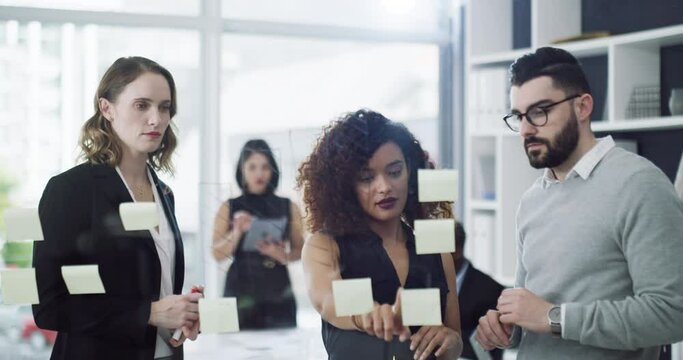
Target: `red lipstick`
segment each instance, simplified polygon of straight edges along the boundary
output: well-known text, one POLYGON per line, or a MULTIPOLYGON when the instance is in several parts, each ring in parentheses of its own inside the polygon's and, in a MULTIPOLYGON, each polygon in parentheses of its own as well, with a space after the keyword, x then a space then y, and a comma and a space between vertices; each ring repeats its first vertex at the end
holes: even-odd
POLYGON ((389 197, 384 199, 383 199, 377 203, 377 207, 378 206, 384 210, 389 210, 393 208, 396 204, 398 199, 393 197, 389 197))

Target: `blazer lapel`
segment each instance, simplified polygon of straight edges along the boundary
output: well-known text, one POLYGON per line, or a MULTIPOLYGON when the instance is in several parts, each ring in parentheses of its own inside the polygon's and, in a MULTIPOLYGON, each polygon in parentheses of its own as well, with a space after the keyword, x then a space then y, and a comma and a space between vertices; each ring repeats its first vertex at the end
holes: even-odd
POLYGON ((106 225, 111 232, 138 238, 158 256, 156 248, 152 237, 148 230, 134 231, 125 231, 122 224, 119 213, 119 204, 126 202, 133 202, 131 195, 115 169, 107 165, 96 165, 91 167, 93 177, 97 188, 107 208, 111 213, 109 217, 110 221, 106 225))
POLYGON ((184 253, 181 235, 175 215, 174 200, 170 188, 158 179, 158 177, 152 167, 148 165, 151 174, 158 194, 160 194, 160 199, 164 212, 173 232, 175 244, 175 253, 174 286, 173 290, 175 294, 181 294, 184 280, 184 253))

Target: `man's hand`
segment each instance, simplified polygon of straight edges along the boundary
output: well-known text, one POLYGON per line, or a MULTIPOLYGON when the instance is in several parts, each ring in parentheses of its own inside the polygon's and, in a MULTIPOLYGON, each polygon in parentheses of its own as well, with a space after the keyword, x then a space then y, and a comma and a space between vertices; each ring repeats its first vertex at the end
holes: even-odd
POLYGON ((461 343, 460 334, 453 330, 443 325, 438 326, 422 326, 417 333, 410 337, 411 341, 410 348, 414 352, 414 359, 421 360, 425 360, 433 353, 438 357, 446 353, 449 349, 459 345, 461 343))
POLYGON ((527 330, 539 333, 550 333, 551 331, 548 319, 548 313, 553 305, 524 288, 517 288, 513 289, 508 289, 504 290, 499 298, 497 307, 500 313, 499 321, 503 324, 519 326, 527 330))
POLYGON ((500 322, 500 313, 495 310, 489 310, 486 315, 481 317, 479 320, 479 324, 476 330, 476 339, 485 350, 489 351, 495 348, 506 348, 510 346, 510 339, 512 332, 512 325, 504 324, 500 322))

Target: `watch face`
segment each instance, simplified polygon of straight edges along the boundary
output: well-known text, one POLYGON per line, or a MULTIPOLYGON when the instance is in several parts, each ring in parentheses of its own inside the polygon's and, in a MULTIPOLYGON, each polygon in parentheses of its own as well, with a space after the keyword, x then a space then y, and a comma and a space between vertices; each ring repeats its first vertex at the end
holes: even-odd
POLYGON ((557 306, 553 306, 555 307, 552 307, 548 314, 548 316, 551 321, 555 323, 559 323, 561 320, 561 307, 557 306))

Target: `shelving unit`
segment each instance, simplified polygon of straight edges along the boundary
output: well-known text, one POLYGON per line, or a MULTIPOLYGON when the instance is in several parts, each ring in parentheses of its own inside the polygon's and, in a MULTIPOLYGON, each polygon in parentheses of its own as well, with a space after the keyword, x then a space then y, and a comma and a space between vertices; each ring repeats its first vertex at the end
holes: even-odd
MULTIPOLYGON (((662 48, 683 44, 683 24, 599 38, 552 45, 553 40, 579 35, 582 31, 582 0, 478 0, 466 2, 466 41, 465 102, 467 106, 465 118, 465 225, 470 234, 466 254, 478 267, 506 285, 513 286, 516 260, 515 217, 520 198, 542 171, 531 168, 523 148, 522 138, 505 127, 502 116, 508 112, 482 108, 489 104, 498 109, 507 101, 508 89, 493 88, 502 85, 493 74, 507 68, 517 58, 541 46, 554 46, 568 50, 582 61, 596 100, 592 127, 599 137, 610 134, 617 138, 637 140, 639 152, 669 173, 670 159, 661 159, 663 151, 656 141, 669 141, 671 150, 679 160, 683 149, 683 116, 668 116, 634 119, 627 119, 627 107, 634 87, 651 85, 663 87, 668 75, 662 73, 662 48), (523 48, 517 49, 513 47, 515 31, 526 26, 530 31, 529 40, 523 48), (515 23, 520 5, 528 6, 530 24, 515 23), (680 145, 674 142, 680 132, 680 145)), ((669 97, 662 87, 661 97, 669 97)))

